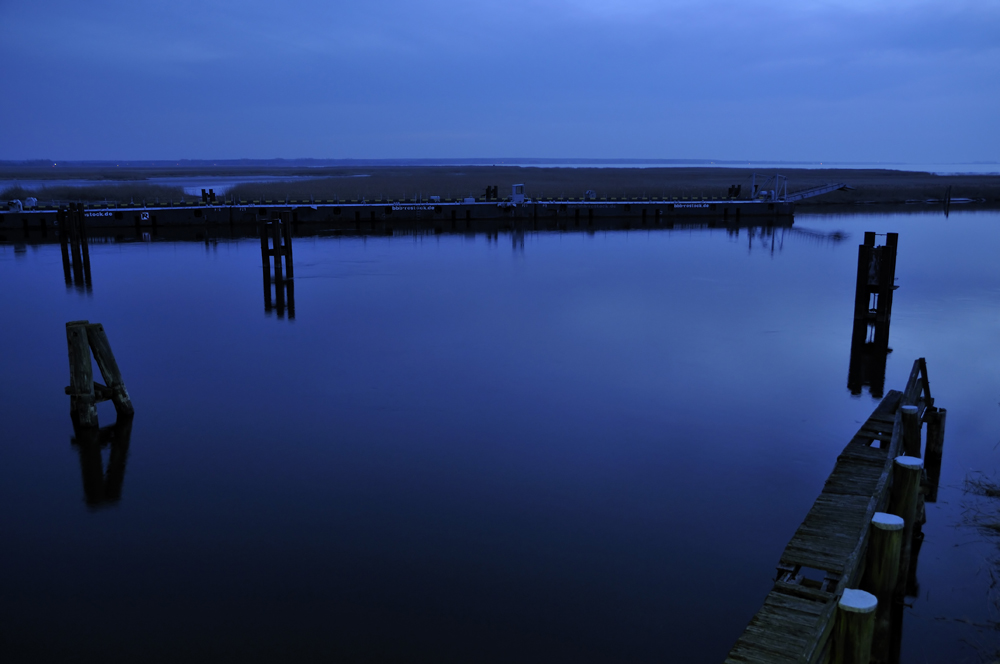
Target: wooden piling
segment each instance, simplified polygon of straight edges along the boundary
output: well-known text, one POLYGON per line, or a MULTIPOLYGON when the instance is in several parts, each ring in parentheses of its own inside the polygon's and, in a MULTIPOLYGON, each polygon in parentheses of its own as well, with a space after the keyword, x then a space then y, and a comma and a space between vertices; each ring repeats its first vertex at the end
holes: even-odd
POLYGON ((891 648, 893 595, 899 575, 899 569, 903 531, 905 524, 901 517, 883 512, 876 512, 872 519, 862 588, 876 597, 878 601, 872 644, 872 656, 877 661, 885 661, 891 648))
POLYGON ((925 413, 924 419, 927 423, 927 429, 925 449, 925 466, 927 473, 927 485, 925 493, 925 502, 936 502, 940 477, 947 409, 929 408, 925 413))
POLYGON ((57 213, 57 221, 65 283, 68 287, 72 285, 71 267, 68 244, 68 218, 65 207, 60 207, 57 213))
POLYGON ((917 458, 921 458, 921 424, 917 406, 913 405, 905 405, 901 407, 903 435, 903 451, 906 456, 917 458))
POLYGON ((864 582, 864 587, 881 601, 890 600, 898 577, 902 538, 905 525, 904 519, 897 515, 876 511, 871 521, 871 529, 867 555, 864 582))
POLYGON ((906 456, 899 456, 894 460, 892 478, 892 488, 890 496, 888 512, 904 519, 899 570, 897 576, 896 593, 903 593, 909 566, 911 547, 917 514, 917 507, 923 466, 923 462, 918 458, 906 456))
POLYGON ((87 329, 88 321, 71 321, 66 324, 66 329, 70 370, 70 384, 66 391, 71 397, 71 414, 82 427, 97 426, 97 417, 91 356, 87 338, 87 329))
POLYGON ((110 391, 109 395, 115 406, 116 411, 119 417, 131 417, 134 413, 134 409, 106 333, 102 324, 88 324, 86 328, 89 345, 107 387, 110 391))
POLYGON ((259 220, 260 230, 261 251, 262 259, 263 285, 264 292, 265 312, 270 312, 272 308, 271 285, 272 281, 271 272, 271 261, 268 243, 268 226, 266 221, 259 220))
POLYGON ((294 278, 293 258, 292 249, 292 241, 291 237, 292 229, 289 220, 289 214, 286 212, 281 215, 283 243, 282 247, 285 265, 285 272, 289 280, 294 278))
POLYGON ((272 252, 274 259, 273 264, 274 272, 275 294, 275 302, 279 317, 284 317, 285 299, 284 281, 282 267, 282 249, 281 228, 278 218, 271 223, 272 244, 273 248, 272 252))
POLYGON ((84 208, 82 204, 78 204, 77 211, 77 219, 78 233, 81 250, 84 281, 85 287, 88 291, 92 289, 91 273, 91 269, 89 253, 89 246, 87 238, 84 208))
POLYGON ((871 648, 878 602, 875 596, 865 591, 854 589, 845 589, 837 607, 832 658, 833 664, 869 664, 871 657, 871 648))

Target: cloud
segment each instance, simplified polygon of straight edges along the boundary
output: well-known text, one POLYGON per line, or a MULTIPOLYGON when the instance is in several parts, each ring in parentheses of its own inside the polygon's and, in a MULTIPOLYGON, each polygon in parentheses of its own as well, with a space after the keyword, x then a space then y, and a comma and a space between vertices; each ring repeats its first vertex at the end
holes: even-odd
POLYGON ((1000 140, 987 117, 1000 109, 1000 2, 777 2, 681 2, 550 0, 331 3, 294 0, 279 5, 268 2, 68 2, 40 1, 0 5, 0 20, 10 27, 0 45, 7 89, 42 89, 72 98, 72 104, 29 106, 7 104, 0 111, 0 157, 113 155, 122 157, 247 156, 377 156, 526 155, 820 159, 903 158, 994 159, 1000 140), (910 145, 895 136, 898 125, 926 135, 941 135, 941 124, 960 120, 965 130, 945 143, 910 145), (78 153, 61 152, 68 132, 78 153))

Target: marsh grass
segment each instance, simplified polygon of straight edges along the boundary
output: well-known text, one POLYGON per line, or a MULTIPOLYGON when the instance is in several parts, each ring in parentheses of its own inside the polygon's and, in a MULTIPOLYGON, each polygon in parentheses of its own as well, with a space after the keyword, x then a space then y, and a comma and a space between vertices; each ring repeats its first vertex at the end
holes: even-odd
MULTIPOLYGON (((598 197, 627 198, 649 196, 682 197, 726 197, 730 185, 743 184, 743 194, 748 193, 752 169, 682 168, 558 168, 477 166, 470 167, 383 167, 360 169, 354 174, 368 177, 345 177, 348 173, 334 177, 296 182, 250 183, 234 187, 228 192, 243 200, 331 200, 388 198, 411 200, 418 195, 425 199, 432 195, 453 198, 483 195, 486 185, 497 185, 501 199, 509 196, 513 184, 524 183, 528 197, 583 197, 587 190, 594 190, 598 197)), ((832 192, 810 202, 826 204, 850 204, 860 201, 891 203, 942 198, 950 184, 953 198, 986 199, 991 202, 1000 201, 1000 176, 937 176, 932 174, 895 171, 823 170, 794 169, 780 171, 789 178, 789 193, 832 182, 844 182, 854 187, 852 191, 832 192)))
POLYGON ((36 190, 23 188, 17 184, 0 192, 0 200, 7 201, 16 199, 22 201, 29 197, 35 197, 41 205, 77 202, 93 202, 104 201, 125 203, 130 202, 140 203, 144 201, 151 204, 158 200, 162 202, 192 199, 190 195, 186 196, 181 187, 171 187, 139 183, 130 183, 126 184, 97 184, 85 186, 67 186, 45 187, 36 190))
MULTIPOLYGON (((309 175, 309 180, 249 183, 232 187, 226 194, 244 200, 371 200, 427 198, 432 195, 451 199, 482 196, 486 186, 498 186, 500 198, 509 197, 512 184, 525 184, 528 197, 584 197, 586 190, 594 190, 599 198, 668 197, 726 197, 730 186, 740 184, 747 196, 753 168, 551 168, 504 166, 363 166, 303 172, 279 168, 246 175, 309 175)), ((891 170, 803 169, 780 169, 789 181, 788 193, 838 181, 849 184, 854 190, 833 192, 799 205, 855 204, 859 202, 898 203, 942 198, 950 185, 953 198, 984 199, 991 203, 1000 203, 1000 176, 983 175, 949 176, 891 170)), ((185 196, 181 188, 145 184, 141 178, 161 174, 155 171, 120 173, 107 169, 87 173, 95 182, 81 187, 47 187, 35 191, 13 186, 0 194, 5 200, 33 195, 42 203, 110 201, 127 202, 183 200, 185 196), (101 183, 100 179, 126 176, 137 179, 125 184, 101 183)), ((205 175, 205 171, 193 168, 170 173, 191 176, 205 175)), ((775 171, 758 171, 758 176, 767 176, 775 171)), ((9 177, 21 177, 24 173, 11 173, 9 177)))
POLYGON ((973 529, 982 537, 994 543, 997 548, 984 562, 983 569, 988 580, 987 595, 990 608, 991 617, 987 624, 976 626, 987 630, 974 641, 967 641, 977 652, 981 660, 985 662, 1000 663, 1000 482, 981 473, 973 473, 964 480, 963 489, 966 499, 963 503, 961 526, 973 529))

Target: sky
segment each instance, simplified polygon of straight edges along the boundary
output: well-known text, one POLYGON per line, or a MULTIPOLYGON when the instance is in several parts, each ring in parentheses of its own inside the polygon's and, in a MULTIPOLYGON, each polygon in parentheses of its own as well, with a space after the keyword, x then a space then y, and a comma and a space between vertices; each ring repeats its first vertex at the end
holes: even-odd
POLYGON ((537 157, 954 163, 1000 160, 1000 0, 797 0, 743 1, 451 0, 282 1, 224 0, 116 1, 0 0, 0 81, 0 159, 426 158, 537 157))

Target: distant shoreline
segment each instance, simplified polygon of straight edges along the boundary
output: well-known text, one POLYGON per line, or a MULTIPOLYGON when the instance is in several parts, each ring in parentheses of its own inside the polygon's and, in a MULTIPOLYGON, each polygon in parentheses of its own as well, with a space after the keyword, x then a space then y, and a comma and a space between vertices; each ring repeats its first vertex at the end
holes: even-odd
POLYGON ((595 190, 598 196, 726 196, 729 187, 741 184, 747 188, 753 173, 766 177, 777 171, 788 178, 788 193, 838 181, 850 185, 853 190, 833 192, 798 204, 799 209, 832 206, 909 205, 944 200, 950 186, 952 200, 967 199, 992 207, 1000 204, 1000 175, 984 174, 937 175, 925 172, 867 168, 773 168, 724 166, 590 167, 447 165, 374 166, 370 165, 305 167, 287 162, 282 167, 264 161, 241 165, 213 161, 212 165, 188 162, 183 166, 121 166, 76 162, 54 172, 42 162, 0 162, 0 181, 27 180, 63 180, 62 186, 20 190, 0 187, 4 200, 32 195, 43 201, 116 201, 191 200, 192 193, 184 193, 184 186, 211 188, 213 177, 229 179, 221 189, 240 199, 311 199, 392 197, 398 199, 435 195, 446 197, 480 196, 486 186, 497 186, 501 197, 509 195, 511 185, 524 183, 528 197, 557 196, 583 196, 587 190, 595 190), (64 184, 69 180, 88 180, 86 186, 64 184), (266 181, 269 175, 281 181, 266 181), (233 183, 243 178, 254 181, 233 183), (196 181, 181 185, 183 179, 196 181))

